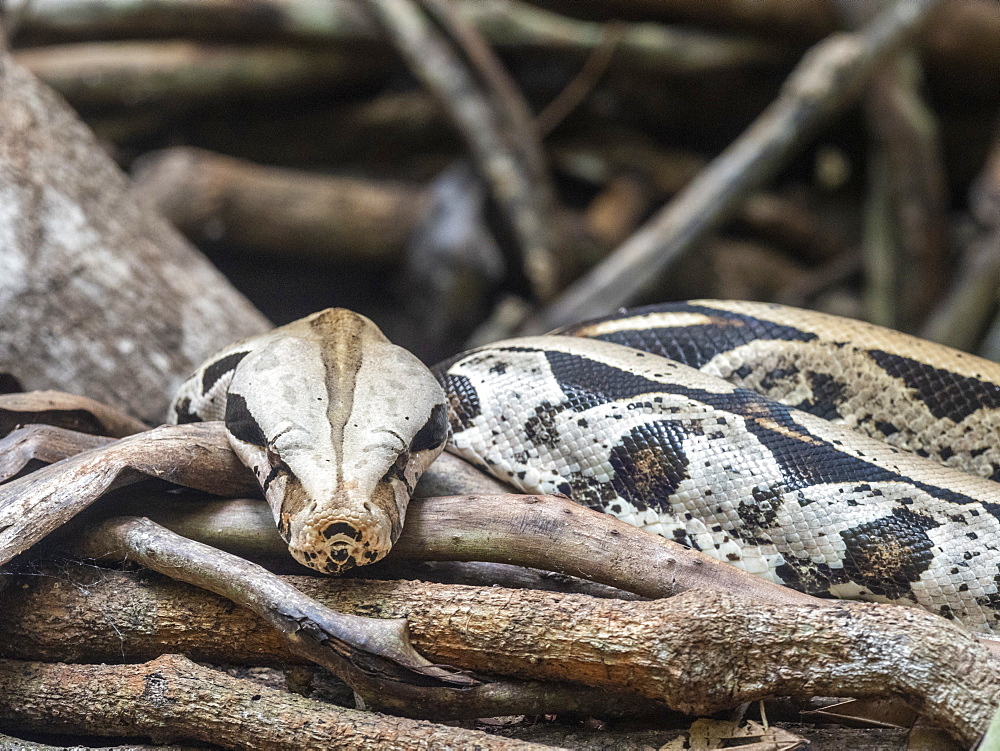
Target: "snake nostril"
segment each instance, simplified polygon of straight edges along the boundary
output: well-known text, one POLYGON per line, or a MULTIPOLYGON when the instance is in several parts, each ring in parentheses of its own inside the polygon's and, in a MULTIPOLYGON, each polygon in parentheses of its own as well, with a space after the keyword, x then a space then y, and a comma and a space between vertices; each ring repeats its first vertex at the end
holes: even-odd
POLYGON ((369 513, 374 513, 374 508, 372 504, 368 501, 365 501, 363 505, 364 510, 369 513))

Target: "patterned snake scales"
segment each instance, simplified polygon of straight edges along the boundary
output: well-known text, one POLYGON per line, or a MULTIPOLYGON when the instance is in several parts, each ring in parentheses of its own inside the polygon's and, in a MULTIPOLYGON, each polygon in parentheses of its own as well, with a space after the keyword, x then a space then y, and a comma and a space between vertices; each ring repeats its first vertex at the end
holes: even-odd
POLYGON ((444 447, 527 493, 559 493, 769 579, 810 593, 917 605, 983 632, 1000 633, 1000 365, 876 326, 782 306, 743 302, 695 301, 644 308, 572 327, 561 334, 509 340, 461 354, 429 371, 411 354, 391 344, 366 317, 333 308, 229 347, 213 357, 181 386, 169 412, 172 423, 224 419, 233 450, 257 475, 283 537, 299 562, 329 574, 380 559, 400 534, 408 498, 420 475, 444 447))

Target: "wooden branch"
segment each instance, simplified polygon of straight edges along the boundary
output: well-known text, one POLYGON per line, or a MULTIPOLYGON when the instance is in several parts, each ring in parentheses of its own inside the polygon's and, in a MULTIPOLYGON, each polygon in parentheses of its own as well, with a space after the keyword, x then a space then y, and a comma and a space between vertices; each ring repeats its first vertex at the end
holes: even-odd
POLYGON ((698 552, 571 501, 553 496, 508 495, 500 496, 461 496, 413 500, 404 532, 389 555, 427 560, 481 560, 541 568, 577 576, 648 597, 669 597, 688 590, 720 590, 751 599, 772 602, 815 603, 817 599, 772 584, 698 552))
POLYGON ((440 101, 461 133, 500 213, 506 229, 516 246, 517 262, 536 299, 547 300, 554 294, 558 275, 556 261, 550 250, 548 232, 544 217, 550 208, 551 198, 548 190, 506 137, 502 128, 506 118, 493 106, 461 59, 442 36, 410 0, 365 0, 413 72, 440 101))
POLYGON ((428 203, 426 193, 416 186, 325 175, 296 170, 268 167, 194 148, 178 147, 145 155, 132 166, 138 194, 189 237, 202 242, 224 240, 250 250, 262 251, 288 258, 305 258, 330 263, 383 263, 398 260, 412 232, 425 213, 428 203))
POLYGON ((0 714, 4 727, 46 732, 153 737, 160 741, 192 739, 232 749, 256 749, 274 751, 291 748, 344 749, 375 747, 382 749, 541 749, 545 747, 468 730, 343 708, 280 691, 197 665, 179 655, 166 655, 141 665, 72 665, 0 660, 0 714))
MULTIPOLYGON (((537 680, 570 680, 605 689, 629 689, 688 713, 703 714, 773 695, 900 696, 969 745, 984 731, 1000 698, 1000 664, 967 631, 937 616, 910 608, 843 602, 829 607, 753 604, 725 593, 693 592, 652 602, 628 602, 522 590, 311 578, 291 578, 298 589, 338 610, 388 618, 407 617, 414 646, 434 659, 476 670, 537 680)), ((171 643, 183 644, 196 659, 223 660, 236 654, 287 658, 265 626, 211 596, 179 584, 156 584, 149 576, 82 569, 67 569, 63 575, 26 577, 5 593, 0 617, 6 636, 0 648, 5 653, 102 660, 101 654, 149 655, 171 643)))
MULTIPOLYGON (((968 351, 974 350, 987 323, 997 310, 997 289, 1000 284, 1000 130, 997 130, 989 156, 969 192, 969 206, 978 226, 978 231, 962 252, 959 267, 949 293, 937 306, 920 333, 922 337, 968 351)), ((995 339, 985 344, 996 353, 1000 351, 995 339)))
POLYGON ((85 110, 146 107, 176 111, 227 100, 251 97, 255 98, 321 91, 334 87, 375 81, 387 71, 391 60, 343 48, 319 49, 265 46, 235 46, 179 41, 120 41, 60 45, 25 49, 14 53, 14 59, 68 99, 75 107, 85 110))
POLYGON ((889 55, 914 36, 937 0, 899 0, 892 8, 857 35, 837 35, 812 48, 786 82, 782 94, 754 123, 665 208, 603 262, 571 286, 555 302, 522 327, 522 333, 533 334, 611 312, 631 302, 649 280, 695 246, 735 210, 742 200, 779 170, 787 160, 822 124, 854 98, 860 87, 889 55))
MULTIPOLYGON (((935 117, 921 96, 922 68, 914 50, 903 51, 874 77, 864 101, 872 147, 869 159, 869 193, 865 215, 865 318, 873 323, 910 332, 914 332, 943 293, 948 270, 947 225, 948 202, 944 166, 935 117)), ((853 28, 869 22, 878 8, 870 3, 841 0, 841 10, 853 28)))
POLYGON ((4 273, 0 275, 0 370, 12 373, 29 389, 54 388, 87 395, 152 422, 163 418, 171 391, 207 356, 229 342, 266 330, 268 323, 238 292, 166 222, 134 201, 129 183, 63 101, 7 57, 0 57, 0 120, 8 124, 0 134, 0 204, 9 208, 0 214, 0 231, 7 239, 2 248, 4 273))
POLYGON ((6 435, 20 425, 41 424, 50 425, 74 431, 118 438, 144 431, 148 428, 144 423, 119 410, 89 398, 55 391, 37 391, 0 395, 0 436, 6 435))
POLYGON ((25 471, 32 462, 40 464, 51 464, 91 449, 102 447, 111 443, 115 440, 108 437, 79 432, 44 424, 31 424, 12 431, 0 440, 0 483, 4 483, 25 471))
MULTIPOLYGON (((387 560, 478 561, 501 563, 552 571, 593 581, 646 597, 669 597, 685 591, 721 590, 756 601, 776 603, 825 604, 822 600, 768 582, 705 555, 601 513, 556 496, 509 495, 489 496, 473 495, 412 499, 403 532, 387 560)), ((142 514, 179 534, 243 556, 262 556, 269 559, 287 558, 287 547, 278 535, 266 504, 244 500, 176 504, 154 503, 141 496, 116 506, 116 513, 142 514)))
POLYGON ((73 553, 90 559, 112 558, 134 561, 170 577, 206 589, 248 609, 277 630, 288 650, 328 669, 355 689, 370 706, 390 707, 404 713, 415 702, 431 715, 437 702, 448 697, 438 687, 469 689, 483 684, 471 676, 429 663, 409 645, 405 619, 375 619, 348 615, 325 608, 258 565, 174 533, 143 517, 118 517, 97 525, 71 547, 73 553))
MULTIPOLYGON (((149 37, 176 37, 243 40, 254 39, 322 42, 336 46, 380 40, 381 34, 355 1, 323 4, 320 14, 310 8, 311 0, 258 0, 253 8, 241 0, 157 0, 154 13, 148 4, 107 0, 97 5, 66 5, 58 0, 32 0, 24 11, 17 38, 22 43, 149 37)), ((784 56, 770 44, 740 36, 638 23, 623 24, 615 64, 661 73, 698 75, 732 68, 779 63, 784 56)), ((517 0, 497 4, 471 0, 454 1, 455 11, 478 31, 491 47, 508 52, 533 49, 585 57, 601 46, 603 24, 560 15, 517 0)))
POLYGON ((29 548, 109 491, 152 477, 222 495, 243 495, 257 491, 258 486, 252 474, 234 455, 223 432, 217 424, 204 423, 179 426, 164 426, 87 451, 0 486, 0 565, 29 548))

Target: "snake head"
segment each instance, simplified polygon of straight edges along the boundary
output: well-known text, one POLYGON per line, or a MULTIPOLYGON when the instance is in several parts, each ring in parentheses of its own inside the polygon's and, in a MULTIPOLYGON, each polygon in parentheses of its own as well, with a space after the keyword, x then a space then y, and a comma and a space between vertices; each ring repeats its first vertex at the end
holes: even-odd
POLYGON ((228 390, 225 419, 228 435, 235 452, 256 474, 283 538, 296 560, 320 572, 334 574, 381 559, 400 535, 408 499, 421 474, 440 453, 449 435, 444 393, 431 372, 412 354, 390 343, 369 319, 344 309, 329 309, 271 332, 260 346, 239 364, 228 390))

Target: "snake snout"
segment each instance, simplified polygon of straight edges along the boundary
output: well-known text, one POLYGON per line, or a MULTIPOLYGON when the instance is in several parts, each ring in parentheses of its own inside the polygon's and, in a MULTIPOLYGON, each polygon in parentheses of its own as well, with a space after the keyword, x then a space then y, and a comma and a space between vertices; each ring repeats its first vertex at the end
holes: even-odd
POLYGON ((297 517, 289 519, 287 540, 291 554, 301 563, 322 573, 339 574, 349 569, 378 561, 388 553, 400 530, 399 516, 394 499, 375 497, 360 499, 343 492, 337 494, 328 504, 316 505, 309 504, 297 517), (387 509, 385 503, 379 501, 388 501, 392 504, 387 509))

